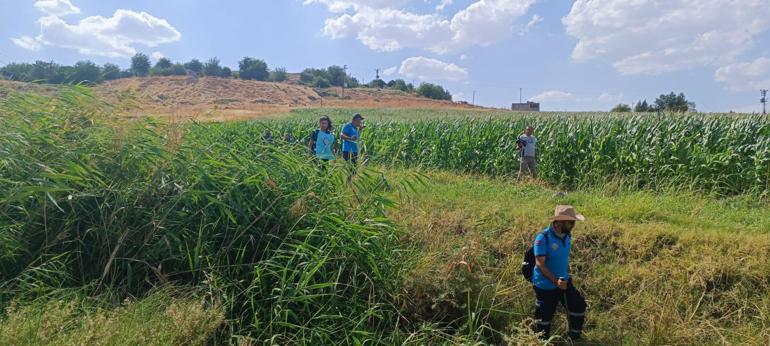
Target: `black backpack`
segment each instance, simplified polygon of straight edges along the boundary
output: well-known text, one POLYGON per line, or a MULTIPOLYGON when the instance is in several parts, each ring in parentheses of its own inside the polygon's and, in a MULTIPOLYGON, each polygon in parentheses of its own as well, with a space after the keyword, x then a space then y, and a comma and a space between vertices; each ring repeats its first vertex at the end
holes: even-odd
MULTIPOLYGON (((526 252, 524 253, 524 257, 523 261, 521 265, 521 274, 527 281, 532 282, 532 278, 535 266, 536 266, 536 261, 534 251, 534 246, 530 246, 526 252)), ((547 232, 543 232, 546 243, 546 248, 548 248, 549 238, 547 232)))

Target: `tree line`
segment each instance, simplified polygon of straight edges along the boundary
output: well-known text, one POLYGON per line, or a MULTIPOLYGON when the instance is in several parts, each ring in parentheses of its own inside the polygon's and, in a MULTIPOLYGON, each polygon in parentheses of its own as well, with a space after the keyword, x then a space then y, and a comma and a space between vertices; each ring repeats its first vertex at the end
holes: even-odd
MULTIPOLYGON (((238 70, 235 71, 226 66, 222 66, 218 58, 213 57, 204 62, 194 59, 184 63, 174 62, 164 57, 157 60, 153 66, 147 54, 139 53, 131 57, 131 67, 123 70, 117 65, 110 63, 100 66, 90 61, 80 61, 71 66, 57 64, 53 62, 39 61, 32 63, 10 63, 0 69, 0 75, 3 79, 27 82, 58 84, 85 84, 92 85, 107 81, 123 78, 154 76, 177 76, 190 75, 276 82, 281 82, 290 78, 285 68, 281 67, 270 69, 264 60, 250 57, 245 57, 238 62, 238 70)), ((356 78, 349 75, 342 66, 333 65, 326 68, 307 68, 299 74, 299 83, 316 88, 342 87, 355 88, 384 88, 402 91, 424 97, 442 100, 451 100, 451 94, 440 85, 429 83, 422 83, 417 87, 401 79, 397 79, 386 82, 378 78, 368 83, 360 83, 356 78)))
POLYGON ((672 92, 668 94, 662 94, 651 103, 648 104, 647 100, 639 101, 632 106, 628 104, 619 104, 613 107, 609 112, 637 112, 641 113, 652 112, 677 112, 681 113, 691 111, 696 112, 696 104, 688 100, 683 92, 678 94, 672 92))

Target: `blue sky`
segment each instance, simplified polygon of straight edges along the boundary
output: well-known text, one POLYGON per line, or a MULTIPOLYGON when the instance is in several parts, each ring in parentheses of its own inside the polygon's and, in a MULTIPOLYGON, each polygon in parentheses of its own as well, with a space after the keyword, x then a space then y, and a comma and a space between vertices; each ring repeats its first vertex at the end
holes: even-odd
POLYGON ((759 111, 759 89, 770 87, 770 25, 770 5, 764 0, 308 0, 218 1, 169 0, 159 1, 33 0, 27 1, 5 1, 0 4, 0 63, 43 60, 68 64, 87 59, 100 64, 111 62, 127 67, 132 53, 141 52, 184 62, 192 58, 218 57, 224 65, 237 68, 237 61, 245 55, 265 59, 271 67, 284 67, 295 73, 306 67, 324 67, 332 64, 347 65, 352 75, 365 82, 374 78, 375 69, 379 68, 384 79, 400 78, 417 83, 425 80, 446 86, 458 100, 471 100, 474 91, 478 105, 505 107, 519 100, 519 88, 523 88, 523 99, 541 101, 543 110, 607 110, 619 102, 631 103, 644 98, 651 100, 661 93, 683 92, 703 111, 759 111))

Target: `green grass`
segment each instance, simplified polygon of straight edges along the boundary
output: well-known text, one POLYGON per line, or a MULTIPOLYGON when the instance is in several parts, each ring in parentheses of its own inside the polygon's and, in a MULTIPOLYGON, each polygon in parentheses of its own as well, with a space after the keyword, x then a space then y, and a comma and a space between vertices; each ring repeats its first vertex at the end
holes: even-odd
MULTIPOLYGON (((572 203, 590 219, 576 229, 572 269, 589 302, 587 341, 602 344, 770 343, 770 265, 770 207, 767 202, 767 118, 714 115, 662 116, 514 115, 500 111, 467 114, 459 111, 383 111, 367 119, 370 126, 364 139, 368 160, 355 176, 340 162, 322 166, 308 157, 304 145, 280 140, 287 133, 307 137, 320 110, 304 110, 281 121, 217 124, 166 124, 150 120, 125 121, 112 117, 112 106, 99 103, 85 87, 62 87, 55 97, 8 94, 0 98, 0 303, 0 339, 15 344, 141 343, 160 344, 414 344, 537 343, 528 326, 533 300, 531 288, 518 274, 522 253, 558 203, 572 203), (507 140, 530 122, 541 132, 543 181, 522 184, 511 179, 517 163, 507 140), (276 139, 266 144, 261 134, 271 128, 276 139), (571 186, 565 197, 554 197, 555 191, 571 186)), ((331 110, 336 121, 349 111, 331 110)))
MULTIPOLYGON (((442 320, 460 331, 471 329, 460 340, 502 340, 511 336, 510 328, 521 324, 532 312, 533 291, 518 273, 523 253, 537 232, 546 226, 556 204, 572 204, 588 218, 573 233, 572 271, 577 285, 584 293, 590 305, 586 337, 588 342, 600 344, 667 344, 722 343, 760 344, 770 342, 770 279, 770 267, 766 263, 770 250, 770 205, 747 196, 725 199, 715 199, 696 194, 676 192, 667 193, 615 191, 608 188, 569 192, 563 197, 554 194, 559 191, 545 186, 439 172, 427 172, 426 179, 429 183, 408 197, 401 197, 403 206, 388 214, 403 229, 402 242, 416 247, 420 254, 405 282, 402 304, 410 314, 428 320, 442 320), (479 321, 471 321, 469 310, 477 314, 479 321)), ((393 171, 394 180, 406 171, 393 171)))

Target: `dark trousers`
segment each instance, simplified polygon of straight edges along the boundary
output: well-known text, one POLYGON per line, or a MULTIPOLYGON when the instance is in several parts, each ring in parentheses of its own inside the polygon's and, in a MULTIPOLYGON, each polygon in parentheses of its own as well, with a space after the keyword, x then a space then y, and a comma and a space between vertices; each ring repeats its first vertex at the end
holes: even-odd
POLYGON ((355 164, 357 164, 358 153, 350 152, 343 152, 343 158, 345 161, 349 161, 355 164))
POLYGON ((569 282, 566 292, 560 289, 548 290, 544 290, 533 286, 536 294, 535 311, 535 318, 537 321, 537 332, 543 332, 546 339, 550 334, 550 326, 558 304, 561 303, 565 308, 568 315, 569 337, 575 339, 580 337, 583 327, 587 305, 580 292, 569 282))

